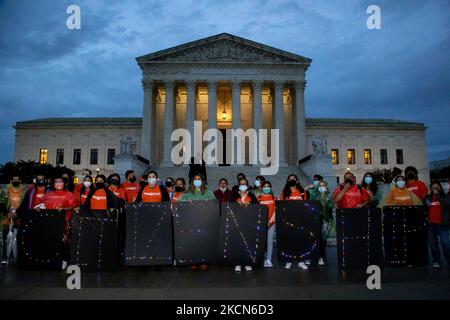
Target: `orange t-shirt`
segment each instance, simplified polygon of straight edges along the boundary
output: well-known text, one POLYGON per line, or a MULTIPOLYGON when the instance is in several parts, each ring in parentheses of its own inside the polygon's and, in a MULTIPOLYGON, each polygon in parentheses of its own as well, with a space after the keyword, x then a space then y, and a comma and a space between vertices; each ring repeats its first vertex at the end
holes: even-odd
POLYGON ((174 203, 178 201, 181 197, 184 194, 181 192, 174 192, 172 199, 172 203, 174 203))
POLYGON ((153 188, 148 185, 143 189, 142 196, 142 201, 143 203, 154 202, 161 202, 162 200, 162 194, 160 189, 158 185, 154 186, 153 188))
POLYGON ((78 197, 77 198, 79 205, 83 205, 85 202, 90 191, 90 189, 86 188, 84 194, 81 194, 81 190, 80 189, 77 193, 78 197))
POLYGON ((16 191, 12 189, 14 188, 10 188, 8 192, 9 192, 8 196, 9 196, 11 207, 11 209, 18 209, 20 206, 22 199, 23 189, 19 189, 16 191))
POLYGON ((140 187, 138 183, 136 182, 132 183, 128 182, 124 182, 122 185, 123 190, 124 188, 125 196, 125 201, 130 204, 134 202, 137 196, 140 189, 140 187))
POLYGON ((239 196, 236 201, 238 203, 243 204, 247 204, 251 203, 251 199, 249 195, 249 193, 248 193, 244 196, 246 197, 243 197, 239 195, 239 196))
POLYGON ((261 194, 258 198, 260 204, 268 207, 268 221, 270 225, 270 222, 274 216, 275 210, 275 202, 277 199, 276 197, 271 195, 261 194))
POLYGON ((280 198, 280 200, 304 200, 304 199, 301 192, 298 189, 294 189, 296 190, 292 191, 290 197, 286 199, 284 199, 283 193, 281 193, 280 198))
POLYGON ((420 201, 417 196, 406 188, 401 189, 397 188, 395 188, 389 192, 386 197, 386 201, 385 202, 387 206, 412 206, 417 205, 420 201))
POLYGON ((107 210, 107 200, 106 191, 103 189, 98 189, 100 190, 96 190, 92 197, 90 202, 91 210, 107 210))
POLYGON ((126 196, 125 191, 122 187, 118 186, 109 186, 109 190, 118 198, 125 200, 126 200, 126 196))
POLYGON ((32 208, 36 207, 38 205, 43 203, 44 201, 44 197, 46 190, 46 188, 44 187, 40 188, 37 188, 36 191, 32 204, 32 208))

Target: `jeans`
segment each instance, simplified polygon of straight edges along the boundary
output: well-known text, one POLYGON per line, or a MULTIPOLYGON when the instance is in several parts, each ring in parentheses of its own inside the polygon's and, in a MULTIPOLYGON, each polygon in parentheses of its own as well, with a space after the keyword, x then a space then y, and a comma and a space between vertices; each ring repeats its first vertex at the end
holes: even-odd
POLYGON ((433 263, 441 263, 441 257, 438 239, 438 236, 441 243, 443 253, 448 265, 450 266, 450 247, 449 230, 445 228, 440 224, 434 224, 430 223, 428 227, 428 239, 432 255, 433 263))
POLYGON ((272 261, 273 247, 274 235, 275 229, 275 225, 274 223, 267 231, 267 244, 266 259, 272 261))

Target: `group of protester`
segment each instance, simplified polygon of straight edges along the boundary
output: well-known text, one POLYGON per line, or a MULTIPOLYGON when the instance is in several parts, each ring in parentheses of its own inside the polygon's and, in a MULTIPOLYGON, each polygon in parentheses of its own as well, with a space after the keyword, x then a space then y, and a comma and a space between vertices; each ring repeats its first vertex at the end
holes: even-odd
MULTIPOLYGON (((345 173, 343 182, 331 193, 322 175, 314 175, 312 184, 302 188, 299 178, 294 174, 289 175, 279 198, 274 194, 271 182, 258 175, 251 186, 244 173, 237 174, 237 184, 230 188, 226 178, 220 179, 217 190, 213 191, 207 186, 205 173, 194 173, 189 175, 189 186, 184 178, 174 179, 170 176, 164 180, 159 179, 157 172, 151 171, 138 178, 133 170, 125 172, 125 182, 121 182, 120 176, 115 172, 108 177, 100 174, 94 178, 91 171, 86 169, 83 174, 83 181, 75 185, 69 176, 65 175, 52 181, 42 175, 37 175, 32 185, 25 187, 21 182, 20 176, 13 176, 3 198, 7 214, 3 222, 4 242, 8 228, 16 225, 21 212, 25 210, 57 210, 66 215, 66 229, 64 240, 66 250, 63 257, 63 269, 67 267, 70 238, 70 225, 73 213, 78 214, 84 210, 111 210, 136 203, 217 200, 221 203, 234 202, 242 205, 253 204, 260 204, 268 207, 267 246, 264 267, 272 268, 273 242, 275 228, 276 200, 296 201, 315 200, 321 202, 321 213, 322 235, 320 243, 320 252, 319 265, 324 265, 326 260, 326 246, 328 235, 334 227, 332 208, 351 208, 425 205, 428 211, 429 221, 428 235, 433 261, 433 267, 440 268, 441 261, 439 241, 448 265, 450 265, 449 216, 450 200, 450 192, 445 194, 439 181, 433 181, 430 186, 430 193, 424 182, 418 179, 418 170, 413 167, 406 167, 404 176, 399 173, 395 175, 391 188, 385 199, 372 173, 366 173, 360 185, 354 176, 350 171, 345 173)), ((310 261, 298 261, 298 267, 306 270, 310 261)), ((7 263, 6 250, 4 245, 2 265, 7 263)), ((285 268, 290 270, 292 263, 286 263, 285 268)), ((234 271, 241 272, 241 266, 236 266, 234 271)), ((245 271, 252 271, 251 266, 245 266, 245 271)), ((206 265, 200 265, 201 270, 206 270, 206 265)))

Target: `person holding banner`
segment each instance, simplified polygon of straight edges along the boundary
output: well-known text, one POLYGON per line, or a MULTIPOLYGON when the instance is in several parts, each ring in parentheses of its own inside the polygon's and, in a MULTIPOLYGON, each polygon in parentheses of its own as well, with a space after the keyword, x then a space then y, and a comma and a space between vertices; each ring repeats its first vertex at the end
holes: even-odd
POLYGON ((185 191, 186 180, 183 178, 177 178, 175 182, 174 191, 171 195, 170 193, 171 202, 174 203, 180 200, 181 197, 185 191))
POLYGON ((275 230, 275 202, 277 199, 274 195, 272 190, 272 186, 270 181, 265 181, 262 187, 262 191, 258 197, 259 203, 268 207, 267 245, 266 256, 264 263, 264 268, 272 268, 273 266, 272 262, 273 246, 273 242, 275 230))
POLYGON ((135 181, 137 180, 135 174, 134 170, 129 170, 125 172, 125 177, 126 181, 122 184, 122 188, 124 189, 125 193, 125 201, 129 204, 131 204, 135 202, 139 191, 140 189, 139 184, 135 181))
POLYGON ((77 206, 78 208, 75 208, 75 213, 79 213, 79 207, 81 207, 85 202, 87 197, 93 188, 92 183, 93 185, 93 181, 92 176, 88 175, 83 178, 83 180, 82 187, 78 189, 75 193, 75 195, 77 202, 77 206))
MULTIPOLYGON (((282 192, 280 196, 280 200, 291 201, 299 201, 306 200, 307 197, 305 192, 301 185, 297 175, 291 173, 287 178, 285 185, 282 192)), ((308 270, 310 268, 306 265, 306 261, 298 261, 298 267, 304 270, 308 270)), ((291 268, 292 264, 290 261, 285 264, 285 269, 288 270, 291 268)))
POLYGON ((369 203, 369 195, 367 190, 356 184, 356 179, 354 175, 349 171, 347 171, 344 176, 344 183, 338 186, 333 193, 332 198, 336 204, 338 208, 348 209, 355 208, 361 208, 365 206, 369 203))
POLYGON ((244 173, 240 172, 241 173, 238 173, 236 177, 237 179, 237 185, 234 185, 231 190, 231 191, 233 194, 237 194, 239 191, 239 183, 242 179, 246 179, 246 177, 244 173))
POLYGON ((103 175, 97 175, 95 183, 95 188, 91 188, 89 193, 83 205, 82 204, 82 209, 87 211, 94 210, 109 210, 118 208, 118 203, 117 198, 112 191, 107 188, 106 182, 107 178, 103 175))
POLYGON ((151 170, 148 174, 148 185, 143 188, 139 190, 136 200, 136 202, 148 203, 155 202, 170 202, 169 194, 167 192, 165 187, 157 183, 158 179, 157 172, 151 170))
MULTIPOLYGON (((42 209, 53 210, 57 210, 60 212, 65 212, 65 219, 66 221, 63 241, 64 245, 63 254, 62 270, 66 269, 68 264, 70 249, 70 237, 71 225, 72 211, 76 206, 76 199, 75 195, 66 189, 66 185, 63 178, 56 178, 53 185, 54 191, 49 192, 45 194, 43 199, 44 205, 42 209)), ((41 209, 36 209, 39 211, 41 209)))
POLYGON ((46 185, 46 180, 44 175, 37 175, 33 184, 26 194, 19 210, 19 211, 26 210, 32 210, 39 207, 43 204, 44 195, 50 191, 46 185))
POLYGON ((320 251, 320 255, 318 263, 320 267, 321 266, 325 265, 326 257, 326 251, 327 239, 330 232, 335 226, 332 211, 334 204, 330 195, 326 181, 321 180, 319 183, 317 190, 318 190, 310 200, 320 201, 321 205, 321 213, 320 217, 322 229, 322 235, 319 247, 320 251))
POLYGON ((418 206, 423 204, 421 200, 411 191, 406 188, 405 176, 398 175, 395 180, 396 185, 387 195, 384 202, 386 206, 418 206))
POLYGON ((411 166, 409 166, 405 169, 406 183, 406 187, 411 191, 423 202, 428 193, 428 190, 426 184, 422 181, 418 179, 418 172, 416 168, 411 166))
MULTIPOLYGON (((232 194, 231 201, 232 202, 238 203, 242 205, 257 204, 258 204, 258 201, 254 194, 249 192, 249 188, 248 181, 246 178, 241 178, 239 181, 238 188, 238 192, 232 194)), ((242 269, 240 264, 235 266, 235 271, 240 273, 242 269)), ((252 267, 250 266, 245 266, 245 270, 249 272, 250 271, 252 271, 252 267)))
POLYGON ((219 187, 215 192, 214 190, 214 195, 215 195, 220 204, 230 202, 231 200, 232 192, 229 190, 228 185, 228 180, 224 178, 221 178, 219 182, 219 187))
POLYGON ((191 184, 188 190, 184 192, 179 201, 198 201, 205 200, 203 201, 211 200, 215 200, 216 198, 214 194, 206 185, 202 175, 198 173, 193 175, 192 178, 191 184))
POLYGON ((367 192, 369 196, 369 200, 368 205, 369 206, 374 208, 379 206, 381 203, 382 197, 382 193, 373 177, 372 173, 366 173, 363 178, 362 184, 361 185, 367 192))
POLYGON ((448 266, 450 266, 450 257, 449 218, 449 202, 450 196, 446 196, 439 181, 433 181, 430 186, 431 192, 425 199, 425 203, 428 209, 428 219, 429 223, 428 228, 428 239, 433 261, 432 268, 440 268, 441 262, 441 258, 439 244, 439 239, 441 244, 443 253, 448 266))
POLYGON ((83 187, 84 183, 83 184, 85 176, 91 176, 92 178, 92 172, 91 170, 86 168, 86 169, 83 170, 83 174, 82 175, 83 181, 75 186, 74 194, 77 194, 82 187, 83 187))

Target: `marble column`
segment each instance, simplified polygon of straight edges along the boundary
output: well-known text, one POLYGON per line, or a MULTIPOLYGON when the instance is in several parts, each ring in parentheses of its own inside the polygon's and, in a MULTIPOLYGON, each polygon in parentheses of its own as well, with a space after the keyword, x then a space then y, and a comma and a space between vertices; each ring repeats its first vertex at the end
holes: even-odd
POLYGON ((153 140, 152 131, 154 119, 154 115, 153 111, 154 107, 153 102, 153 81, 149 80, 143 80, 142 83, 144 92, 143 113, 141 134, 141 138, 140 155, 152 163, 152 152, 153 140))
POLYGON ((165 91, 165 97, 164 120, 164 124, 163 147, 163 159, 160 166, 171 166, 174 164, 171 160, 171 154, 172 148, 171 135, 173 130, 174 116, 174 81, 164 81, 165 91))
POLYGON ((307 148, 306 141, 306 128, 305 115, 304 96, 304 92, 306 81, 297 81, 294 83, 295 89, 295 120, 296 141, 297 159, 294 160, 296 165, 300 159, 306 157, 307 148))
POLYGON ((208 86, 208 129, 211 128, 217 128, 217 82, 215 81, 209 81, 207 82, 208 86))
POLYGON ((232 92, 232 129, 241 128, 241 117, 240 96, 240 82, 238 81, 233 81, 231 82, 232 92))
MULTIPOLYGON (((283 81, 274 81, 274 112, 273 112, 275 119, 275 128, 279 130, 279 166, 287 166, 285 151, 285 145, 284 122, 284 118, 283 95, 283 81)), ((273 150, 273 145, 272 148, 273 150)))
POLYGON ((194 142, 194 124, 196 113, 196 80, 190 80, 186 81, 187 95, 186 113, 185 118, 185 128, 190 132, 191 138, 191 157, 195 157, 194 142))
POLYGON ((253 125, 254 129, 258 131, 258 130, 263 128, 263 120, 262 99, 262 89, 263 81, 253 81, 252 83, 253 107, 253 125))

